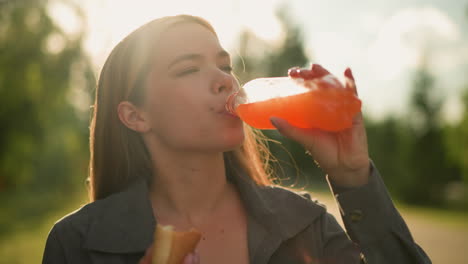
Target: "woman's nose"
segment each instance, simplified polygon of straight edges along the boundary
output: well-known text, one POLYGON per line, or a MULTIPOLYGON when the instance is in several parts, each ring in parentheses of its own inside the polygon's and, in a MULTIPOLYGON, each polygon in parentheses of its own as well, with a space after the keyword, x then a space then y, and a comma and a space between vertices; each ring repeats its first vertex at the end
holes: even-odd
POLYGON ((236 80, 235 82, 234 76, 223 71, 215 82, 213 86, 213 92, 216 94, 225 92, 226 93, 230 93, 237 85, 236 80))

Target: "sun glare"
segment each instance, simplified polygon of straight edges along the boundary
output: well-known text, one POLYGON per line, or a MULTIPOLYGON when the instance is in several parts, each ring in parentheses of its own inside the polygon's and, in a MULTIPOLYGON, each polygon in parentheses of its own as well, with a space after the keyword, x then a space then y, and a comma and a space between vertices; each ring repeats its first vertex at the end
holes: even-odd
POLYGON ((117 0, 105 0, 101 1, 85 0, 83 4, 87 16, 89 33, 86 44, 87 49, 96 60, 96 64, 101 65, 112 47, 119 41, 136 28, 153 19, 167 15, 188 14, 200 16, 208 20, 214 26, 223 45, 229 50, 237 46, 237 33, 244 29, 248 29, 267 41, 273 41, 281 36, 281 28, 274 12, 278 0, 269 0, 249 1, 245 0, 229 1, 202 0, 196 1, 165 1, 163 5, 160 1, 144 0, 137 1, 117 0))

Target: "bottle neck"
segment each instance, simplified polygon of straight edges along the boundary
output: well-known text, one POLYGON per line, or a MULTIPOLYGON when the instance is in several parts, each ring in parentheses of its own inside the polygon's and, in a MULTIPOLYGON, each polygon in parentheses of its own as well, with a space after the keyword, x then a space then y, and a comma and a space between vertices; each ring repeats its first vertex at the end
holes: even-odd
POLYGON ((233 115, 234 115, 238 116, 236 112, 236 109, 239 104, 238 101, 238 97, 239 91, 237 91, 228 96, 228 97, 226 101, 226 110, 233 115))

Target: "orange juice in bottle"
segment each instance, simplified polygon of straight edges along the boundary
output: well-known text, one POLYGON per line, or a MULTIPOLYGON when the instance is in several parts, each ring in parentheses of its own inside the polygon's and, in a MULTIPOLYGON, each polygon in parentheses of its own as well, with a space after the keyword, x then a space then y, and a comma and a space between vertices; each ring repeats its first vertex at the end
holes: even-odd
POLYGON ((309 69, 292 68, 288 71, 289 77, 261 78, 253 80, 245 84, 241 90, 231 95, 227 101, 226 108, 233 114, 238 115, 246 124, 259 129, 275 129, 268 118, 274 116, 287 120, 292 125, 303 128, 316 128, 328 131, 340 131, 351 127, 354 116, 361 110, 361 102, 356 95, 353 76, 348 68, 345 72, 345 81, 344 85, 334 76, 319 65, 315 64, 309 69))

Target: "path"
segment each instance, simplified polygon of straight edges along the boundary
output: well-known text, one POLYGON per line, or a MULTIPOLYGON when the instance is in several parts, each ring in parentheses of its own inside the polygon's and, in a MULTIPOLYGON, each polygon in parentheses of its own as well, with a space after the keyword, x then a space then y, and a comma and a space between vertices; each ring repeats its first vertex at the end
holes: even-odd
MULTIPOLYGON (((404 208, 399 210, 410 229, 416 242, 421 246, 430 257, 433 263, 440 263, 463 264, 468 263, 468 225, 460 226, 449 224, 445 221, 440 219, 435 219, 424 214, 416 212, 404 208)), ((341 225, 343 225, 341 219, 336 203, 331 195, 320 193, 314 193, 312 196, 327 206, 327 210, 337 218, 341 225)))

